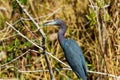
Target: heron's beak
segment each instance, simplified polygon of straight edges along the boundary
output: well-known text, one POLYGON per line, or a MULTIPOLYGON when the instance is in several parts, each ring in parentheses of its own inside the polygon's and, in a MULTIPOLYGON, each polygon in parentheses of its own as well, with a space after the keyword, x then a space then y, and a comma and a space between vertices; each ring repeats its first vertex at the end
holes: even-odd
POLYGON ((56 21, 54 20, 50 20, 45 22, 44 21, 43 26, 54 25, 56 24, 56 21))

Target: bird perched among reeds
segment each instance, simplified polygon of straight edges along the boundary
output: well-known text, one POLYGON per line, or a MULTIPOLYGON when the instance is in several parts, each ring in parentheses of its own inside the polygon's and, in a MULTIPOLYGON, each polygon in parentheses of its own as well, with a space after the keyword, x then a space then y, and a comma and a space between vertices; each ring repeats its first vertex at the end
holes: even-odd
POLYGON ((69 39, 69 40, 64 37, 64 35, 67 29, 67 27, 64 21, 60 20, 61 19, 57 19, 55 20, 49 21, 45 23, 44 22, 44 26, 53 25, 55 25, 59 27, 60 28, 58 32, 58 39, 61 46, 64 52, 65 56, 66 59, 68 63, 72 69, 78 77, 78 78, 82 78, 83 80, 87 80, 87 70, 85 62, 85 60, 82 50, 76 42, 77 41, 72 40, 74 39, 69 39))

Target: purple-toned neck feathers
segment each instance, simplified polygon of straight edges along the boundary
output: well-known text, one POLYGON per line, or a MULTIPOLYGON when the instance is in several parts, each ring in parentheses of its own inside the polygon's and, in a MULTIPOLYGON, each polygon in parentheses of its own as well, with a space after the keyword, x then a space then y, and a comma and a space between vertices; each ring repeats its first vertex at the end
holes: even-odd
POLYGON ((48 21, 50 22, 45 23, 45 26, 51 25, 55 25, 59 27, 60 28, 58 32, 58 39, 60 43, 61 44, 64 39, 65 41, 64 35, 66 31, 67 27, 65 22, 59 19, 55 19, 57 20, 48 21))

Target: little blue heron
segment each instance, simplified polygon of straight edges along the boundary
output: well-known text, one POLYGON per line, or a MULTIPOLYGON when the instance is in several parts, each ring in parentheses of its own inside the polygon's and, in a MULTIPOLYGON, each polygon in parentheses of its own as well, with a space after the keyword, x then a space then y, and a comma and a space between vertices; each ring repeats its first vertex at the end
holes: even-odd
POLYGON ((70 40, 65 39, 64 35, 66 31, 67 28, 65 22, 59 19, 54 20, 50 21, 49 21, 45 23, 44 22, 44 26, 53 25, 59 26, 60 28, 59 32, 58 33, 58 39, 61 46, 63 50, 67 61, 70 66, 75 73, 78 77, 78 78, 82 78, 83 80, 87 80, 87 70, 85 62, 85 59, 83 53, 81 49, 78 45, 73 39, 68 39, 70 40))

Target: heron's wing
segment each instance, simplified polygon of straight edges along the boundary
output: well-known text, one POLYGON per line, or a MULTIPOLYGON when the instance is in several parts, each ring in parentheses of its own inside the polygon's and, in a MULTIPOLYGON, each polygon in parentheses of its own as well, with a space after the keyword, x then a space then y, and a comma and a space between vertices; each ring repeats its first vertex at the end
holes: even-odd
POLYGON ((85 63, 85 59, 83 53, 81 49, 76 42, 72 39, 64 41, 64 45, 62 45, 63 49, 63 50, 65 53, 66 58, 71 67, 71 68, 75 70, 77 74, 81 72, 78 70, 77 71, 77 67, 78 69, 83 68, 80 70, 83 70, 86 76, 87 74, 87 69, 85 63), (73 61, 74 61, 74 62, 73 63, 73 61), (80 72, 77 72, 78 71, 80 72))

